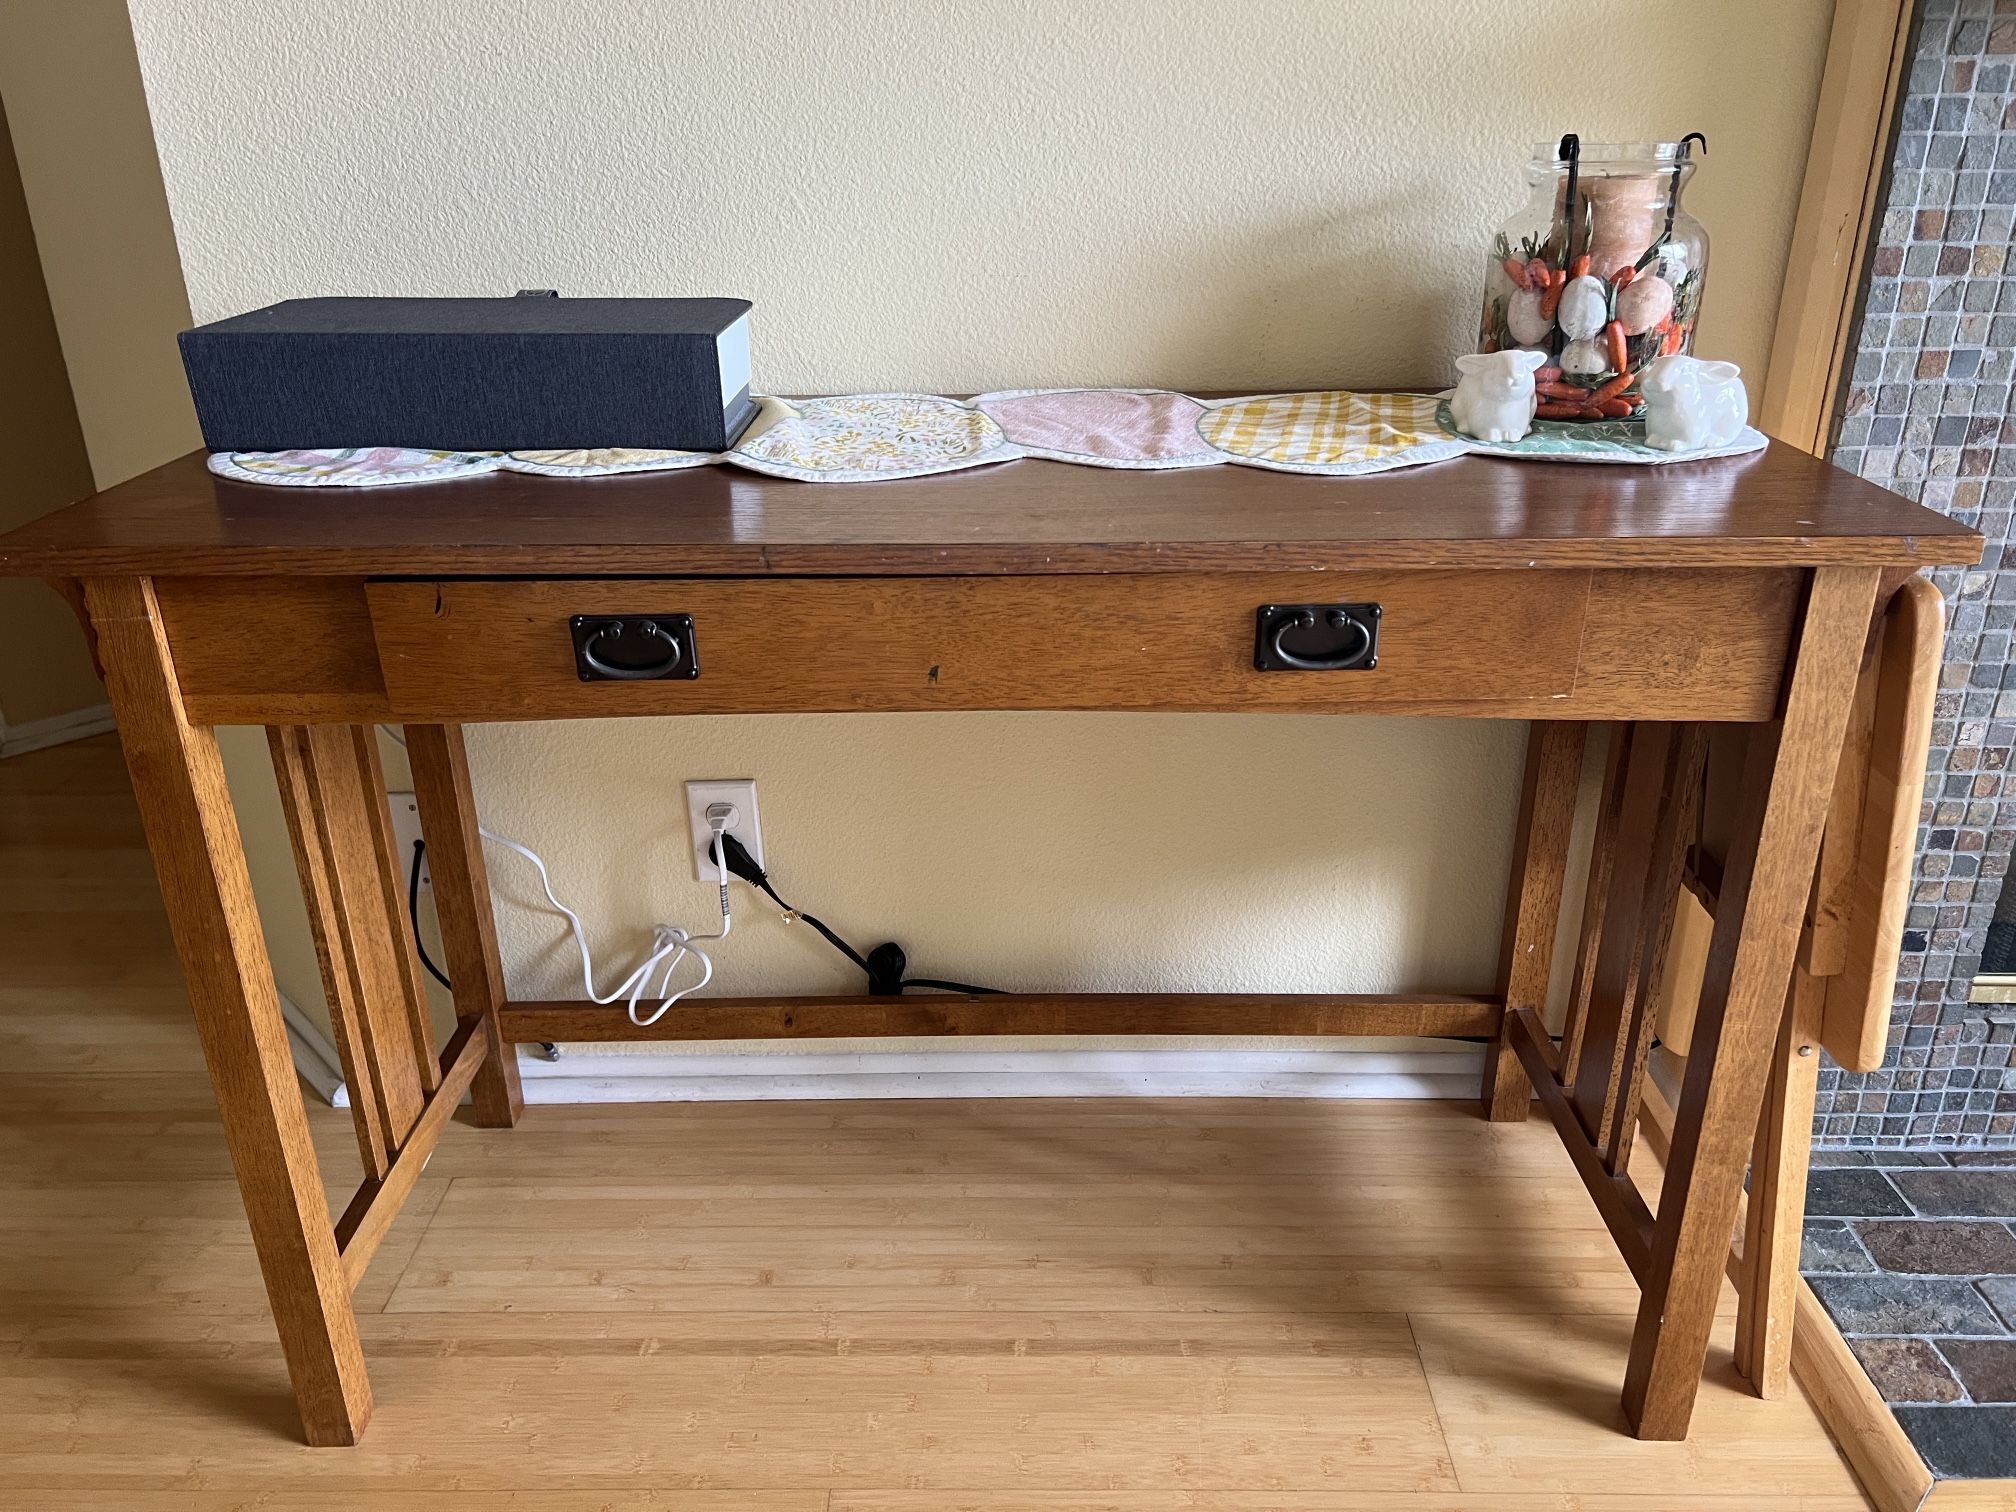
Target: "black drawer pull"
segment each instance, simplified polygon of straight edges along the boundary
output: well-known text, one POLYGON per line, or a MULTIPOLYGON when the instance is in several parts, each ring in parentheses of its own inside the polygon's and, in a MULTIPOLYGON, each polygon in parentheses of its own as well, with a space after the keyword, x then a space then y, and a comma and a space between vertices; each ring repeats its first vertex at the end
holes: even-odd
POLYGON ((1255 668, 1264 671, 1323 671, 1370 670, 1376 667, 1382 608, 1378 603, 1340 604, 1265 605, 1256 610, 1255 668), (1288 644, 1292 637, 1299 645, 1299 649, 1288 644))
POLYGON ((582 681, 686 679, 698 678, 699 668, 690 615, 582 615, 569 619, 578 676, 582 681))

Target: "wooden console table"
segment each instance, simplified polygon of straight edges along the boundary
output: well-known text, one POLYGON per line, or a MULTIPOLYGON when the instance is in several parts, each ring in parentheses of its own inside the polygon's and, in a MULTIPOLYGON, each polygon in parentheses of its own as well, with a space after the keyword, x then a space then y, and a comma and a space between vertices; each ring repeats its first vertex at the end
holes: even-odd
POLYGON ((219 481, 189 456, 0 539, 0 573, 52 578, 82 611, 105 674, 309 1443, 354 1444, 372 1408, 350 1295, 466 1090, 479 1126, 510 1127, 523 1107, 512 1045, 524 1041, 1054 1033, 1430 1035, 1489 1037, 1482 1101, 1491 1119, 1524 1119, 1534 1087, 1644 1293, 1623 1388, 1627 1417, 1643 1438, 1681 1439, 1688 1429, 1865 639, 1880 604, 1917 569, 1979 560, 1980 536, 1785 446, 1748 458, 1647 469, 1467 460, 1365 480, 1323 480, 1236 468, 1148 474, 1031 462, 936 479, 849 486, 772 481, 723 468, 581 481, 507 475, 374 491, 276 489, 219 481), (472 721, 724 712, 1076 709, 1472 716, 1533 720, 1498 990, 1490 996, 1079 995, 690 1000, 644 1031, 616 1008, 507 999, 459 724, 472 721), (366 1181, 331 1224, 212 727, 267 725, 348 1079, 366 1181), (1751 724, 1698 1018, 1656 1219, 1626 1172, 1651 1036, 1649 1007, 1691 838, 1708 724, 1751 724), (1628 731, 1605 864, 1592 870, 1571 1024, 1558 1042, 1543 1023, 1585 733, 1592 720, 1628 731), (410 939, 373 730, 405 725, 460 1026, 437 1056, 410 939), (585 634, 606 664, 662 666, 666 677, 587 680, 576 644, 585 634))

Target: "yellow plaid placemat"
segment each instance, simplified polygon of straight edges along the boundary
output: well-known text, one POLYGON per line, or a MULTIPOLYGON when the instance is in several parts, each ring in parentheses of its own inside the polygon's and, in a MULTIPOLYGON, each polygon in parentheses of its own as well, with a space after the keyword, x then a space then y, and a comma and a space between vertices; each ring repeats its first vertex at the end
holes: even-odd
POLYGON ((1373 463, 1425 446, 1442 447, 1448 440, 1436 420, 1437 401, 1433 396, 1326 391, 1255 397, 1217 407, 1200 421, 1200 432, 1209 443, 1235 458, 1287 467, 1331 468, 1373 463))

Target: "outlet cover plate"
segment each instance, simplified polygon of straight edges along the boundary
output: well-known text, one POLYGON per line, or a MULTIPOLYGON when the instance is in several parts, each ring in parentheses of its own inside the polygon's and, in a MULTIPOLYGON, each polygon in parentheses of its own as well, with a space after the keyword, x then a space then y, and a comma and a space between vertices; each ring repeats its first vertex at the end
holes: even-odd
POLYGON ((718 882, 722 875, 709 854, 712 830, 705 811, 714 803, 723 801, 734 804, 738 817, 728 828, 761 866, 764 859, 755 779, 710 779, 688 781, 684 784, 693 863, 697 879, 703 882, 718 882))
MULTIPOLYGON (((406 880, 410 877, 415 843, 423 838, 416 797, 412 792, 392 791, 387 794, 401 884, 402 902, 406 880)), ((431 867, 423 858, 419 885, 423 892, 431 889, 431 867)))

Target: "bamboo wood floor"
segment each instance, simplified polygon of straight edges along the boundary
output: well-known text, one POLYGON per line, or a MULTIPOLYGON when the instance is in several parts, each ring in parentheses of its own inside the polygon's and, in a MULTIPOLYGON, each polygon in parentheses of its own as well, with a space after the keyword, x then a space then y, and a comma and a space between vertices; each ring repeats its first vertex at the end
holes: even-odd
MULTIPOLYGON (((716 1104, 532 1109, 517 1131, 451 1130, 357 1297, 378 1410, 361 1449, 304 1449, 116 747, 104 739, 0 762, 0 1507, 49 1512, 450 1512, 1376 1512, 1849 1512, 1866 1504, 1804 1397, 1760 1403, 1734 1379, 1726 1312, 1689 1444, 1641 1444, 1622 1435, 1618 1399, 1636 1292, 1546 1122, 1492 1127, 1459 1104, 1195 1100, 716 1104)), ((310 1105, 338 1208, 357 1177, 344 1114, 310 1105)))

